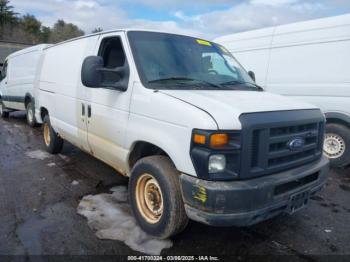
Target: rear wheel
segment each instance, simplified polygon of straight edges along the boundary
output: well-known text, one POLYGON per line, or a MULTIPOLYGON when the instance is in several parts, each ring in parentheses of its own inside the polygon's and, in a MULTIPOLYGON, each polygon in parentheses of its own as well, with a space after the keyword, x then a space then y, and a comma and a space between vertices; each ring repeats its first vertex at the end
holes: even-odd
POLYGON ((59 136, 52 127, 50 123, 49 115, 47 115, 44 117, 43 126, 43 137, 45 146, 47 151, 52 154, 57 154, 61 152, 62 150, 64 140, 60 137, 59 136))
POLYGON ((150 156, 142 159, 137 162, 132 170, 129 182, 129 194, 131 205, 135 218, 142 229, 149 234, 159 238, 166 238, 181 232, 186 226, 189 221, 185 212, 180 186, 179 173, 169 158, 165 156, 150 156))
POLYGON ((33 127, 37 126, 37 124, 35 118, 35 111, 34 104, 31 102, 29 102, 26 107, 26 114, 27 122, 29 126, 33 127))
POLYGON ((347 127, 340 124, 332 123, 326 124, 326 131, 324 143, 324 153, 330 160, 331 166, 336 167, 342 167, 350 163, 350 129, 347 127))
POLYGON ((0 101, 0 116, 3 118, 8 118, 9 116, 9 112, 5 111, 6 110, 5 106, 4 106, 2 101, 0 101))

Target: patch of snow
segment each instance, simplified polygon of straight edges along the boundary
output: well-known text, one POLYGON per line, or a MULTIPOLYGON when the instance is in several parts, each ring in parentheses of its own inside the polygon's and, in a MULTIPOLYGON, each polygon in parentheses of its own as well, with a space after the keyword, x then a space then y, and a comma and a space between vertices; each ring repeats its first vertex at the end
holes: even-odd
POLYGON ((324 231, 327 233, 331 233, 333 231, 330 229, 325 229, 324 231))
POLYGON ((77 212, 88 219, 88 226, 95 231, 98 238, 103 239, 117 240, 122 241, 131 248, 137 251, 152 255, 160 255, 163 248, 170 248, 172 244, 171 240, 161 240, 153 237, 144 232, 137 224, 131 212, 131 209, 127 201, 127 189, 124 185, 111 188, 112 194, 108 194, 88 195, 83 198, 78 205, 77 212))
POLYGON ((79 182, 75 180, 73 181, 72 181, 71 185, 73 185, 74 186, 79 184, 79 182))
POLYGON ((50 163, 46 165, 50 167, 56 166, 57 165, 53 162, 50 163))
POLYGON ((50 158, 51 156, 50 154, 44 151, 40 150, 36 150, 34 151, 29 151, 25 153, 27 156, 33 159, 36 159, 43 160, 47 158, 50 158))

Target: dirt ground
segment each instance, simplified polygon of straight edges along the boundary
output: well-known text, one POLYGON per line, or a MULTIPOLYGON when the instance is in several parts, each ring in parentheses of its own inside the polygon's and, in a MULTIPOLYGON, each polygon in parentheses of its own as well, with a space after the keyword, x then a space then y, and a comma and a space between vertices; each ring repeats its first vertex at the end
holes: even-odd
MULTIPOLYGON (((0 260, 10 255, 16 255, 26 261, 34 255, 143 255, 127 247, 123 242, 98 239, 88 226, 86 219, 75 212, 81 198, 86 195, 107 192, 109 188, 118 185, 127 185, 127 179, 120 176, 112 169, 68 143, 65 144, 62 154, 53 156, 44 154, 40 127, 33 129, 25 124, 25 116, 21 113, 14 113, 9 120, 0 120, 0 260)), ((343 169, 331 170, 326 188, 310 201, 309 206, 292 216, 282 215, 249 228, 219 228, 211 227, 191 221, 185 231, 172 239, 173 247, 162 251, 162 256, 183 255, 200 255, 215 256, 222 260, 230 260, 234 258, 241 260, 254 256, 260 258, 273 258, 278 254, 294 260, 307 261, 327 261, 331 258, 341 261, 350 260, 350 167, 343 169)))

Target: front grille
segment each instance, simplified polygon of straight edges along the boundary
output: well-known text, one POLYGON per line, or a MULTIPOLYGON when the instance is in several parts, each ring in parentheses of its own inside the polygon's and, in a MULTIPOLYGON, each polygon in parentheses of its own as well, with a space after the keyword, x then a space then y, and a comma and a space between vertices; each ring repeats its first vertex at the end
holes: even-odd
POLYGON ((298 111, 288 111, 260 113, 245 114, 241 116, 243 138, 242 151, 241 178, 249 178, 284 171, 316 160, 320 158, 322 153, 324 126, 324 118, 319 110, 302 110, 298 111), (305 142, 295 149, 288 144, 295 139, 305 142))
POLYGON ((273 128, 270 129, 269 136, 268 167, 273 167, 275 166, 287 164, 291 162, 296 162, 301 161, 308 158, 313 158, 318 151, 319 123, 309 123, 311 124, 273 128), (296 152, 290 150, 287 146, 288 142, 295 138, 300 138, 304 139, 305 143, 303 147, 296 152))

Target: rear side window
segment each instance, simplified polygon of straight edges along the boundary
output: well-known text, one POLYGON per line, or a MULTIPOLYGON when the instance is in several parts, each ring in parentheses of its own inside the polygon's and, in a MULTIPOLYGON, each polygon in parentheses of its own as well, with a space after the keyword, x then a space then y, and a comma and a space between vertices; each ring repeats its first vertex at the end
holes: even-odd
MULTIPOLYGON (((109 69, 113 69, 124 66, 126 62, 126 58, 122 43, 120 37, 110 37, 103 40, 102 40, 98 55, 102 57, 103 57, 104 63, 104 67, 109 69)), ((107 72, 103 72, 103 80, 104 84, 115 83, 119 81, 120 81, 120 77, 118 75, 107 72)))

